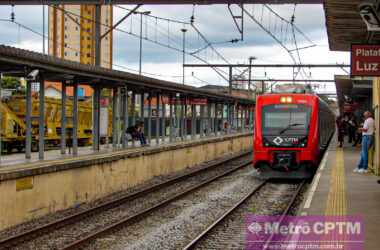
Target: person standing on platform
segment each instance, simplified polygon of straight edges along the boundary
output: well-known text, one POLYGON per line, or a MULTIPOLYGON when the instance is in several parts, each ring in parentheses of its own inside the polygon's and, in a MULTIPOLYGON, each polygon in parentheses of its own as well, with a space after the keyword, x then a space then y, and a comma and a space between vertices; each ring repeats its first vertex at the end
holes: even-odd
POLYGON ((226 135, 228 133, 229 125, 229 124, 226 120, 223 124, 223 130, 226 135))
POLYGON ((362 128, 364 124, 361 120, 359 123, 358 129, 356 131, 356 135, 355 140, 353 146, 354 147, 358 146, 356 145, 361 145, 362 135, 362 133, 359 128, 362 128))
POLYGON ((368 154, 369 150, 372 145, 373 141, 373 136, 375 128, 375 124, 371 112, 367 111, 365 112, 364 113, 364 119, 365 119, 363 127, 363 128, 358 129, 362 132, 362 143, 361 147, 360 160, 358 165, 354 172, 363 173, 367 173, 368 171, 368 154))
POLYGON ((339 116, 336 121, 337 129, 338 133, 338 137, 339 147, 342 147, 343 146, 344 136, 345 129, 344 122, 341 116, 339 116))
POLYGON ((355 142, 356 136, 356 132, 358 129, 357 123, 354 116, 352 114, 348 122, 348 131, 349 143, 355 142))
POLYGON ((131 135, 132 139, 138 139, 140 142, 141 146, 147 146, 147 143, 144 134, 144 122, 140 121, 142 122, 137 122, 137 124, 133 126, 127 128, 127 129, 126 133, 131 135))

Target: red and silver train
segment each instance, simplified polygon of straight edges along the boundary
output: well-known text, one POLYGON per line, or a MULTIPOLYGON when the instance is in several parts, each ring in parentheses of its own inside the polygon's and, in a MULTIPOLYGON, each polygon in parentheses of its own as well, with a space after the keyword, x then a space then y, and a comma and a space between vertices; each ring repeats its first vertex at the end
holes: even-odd
POLYGON ((310 178, 315 173, 322 155, 328 144, 335 130, 335 116, 327 104, 316 95, 312 94, 266 94, 257 97, 256 106, 254 137, 253 161, 254 167, 260 172, 260 176, 264 178, 280 178, 299 179, 310 178))

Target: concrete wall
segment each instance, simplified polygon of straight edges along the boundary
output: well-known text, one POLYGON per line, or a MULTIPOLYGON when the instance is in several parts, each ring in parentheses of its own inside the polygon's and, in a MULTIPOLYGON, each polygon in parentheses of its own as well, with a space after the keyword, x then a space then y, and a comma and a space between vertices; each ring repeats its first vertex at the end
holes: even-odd
POLYGON ((244 135, 226 136, 221 138, 205 139, 198 141, 166 145, 154 148, 141 148, 115 152, 102 155, 91 156, 67 163, 63 159, 61 163, 56 161, 50 164, 41 164, 37 166, 23 167, 18 170, 14 169, 9 173, 0 172, 0 230, 38 217, 97 199, 118 191, 126 189, 142 183, 156 176, 164 175, 188 168, 200 163, 231 154, 251 149, 251 135, 244 135))

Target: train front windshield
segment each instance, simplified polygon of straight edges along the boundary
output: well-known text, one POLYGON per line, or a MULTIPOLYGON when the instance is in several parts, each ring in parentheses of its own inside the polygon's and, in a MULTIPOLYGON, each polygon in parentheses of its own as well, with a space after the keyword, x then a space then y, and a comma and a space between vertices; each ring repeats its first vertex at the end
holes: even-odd
POLYGON ((268 105, 263 107, 262 112, 262 129, 263 135, 307 135, 309 127, 311 111, 311 107, 306 105, 296 104, 281 104, 277 105, 268 105))

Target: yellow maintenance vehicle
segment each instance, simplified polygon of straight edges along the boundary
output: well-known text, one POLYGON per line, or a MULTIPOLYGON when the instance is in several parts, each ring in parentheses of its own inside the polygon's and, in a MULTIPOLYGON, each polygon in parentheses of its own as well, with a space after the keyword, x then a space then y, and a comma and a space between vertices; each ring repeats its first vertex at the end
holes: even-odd
MULTIPOLYGON (((26 110, 26 101, 25 96, 19 95, 14 95, 2 101, 1 106, 2 119, 1 120, 1 134, 2 150, 11 153, 15 149, 20 152, 25 149, 25 136, 26 124, 25 120, 26 110)), ((45 97, 45 138, 46 148, 60 146, 61 126, 61 100, 49 97, 45 97)), ((92 106, 90 98, 89 100, 79 101, 78 106, 78 146, 90 145, 92 141, 92 106)), ((32 96, 32 151, 38 151, 38 131, 39 101, 38 96, 32 96)), ((72 123, 72 113, 73 101, 69 99, 66 102, 66 112, 67 122, 66 131, 67 137, 66 139, 67 143, 71 143, 73 126, 72 123)), ((113 124, 109 124, 108 129, 109 134, 113 124)), ((108 112, 109 117, 112 112, 108 112)))
POLYGON ((25 128, 26 128, 24 120, 20 119, 5 103, 1 103, 0 107, 1 117, 1 147, 3 151, 11 152, 15 148, 20 152, 24 149, 25 143, 25 128))

